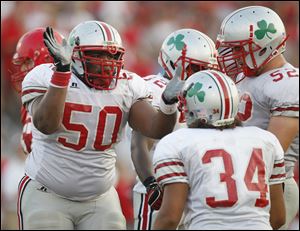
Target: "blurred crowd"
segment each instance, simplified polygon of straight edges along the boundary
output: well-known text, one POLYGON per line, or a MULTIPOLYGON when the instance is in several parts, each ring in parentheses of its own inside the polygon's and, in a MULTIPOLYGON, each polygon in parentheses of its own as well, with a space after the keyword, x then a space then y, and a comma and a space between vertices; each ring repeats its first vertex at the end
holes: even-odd
MULTIPOLYGON (((10 82, 10 62, 15 50, 17 42, 24 33, 36 27, 44 27, 50 25, 66 37, 73 27, 86 20, 95 20, 104 21, 115 27, 121 35, 125 49, 125 69, 135 72, 142 76, 159 73, 161 70, 157 62, 160 46, 167 35, 180 28, 192 28, 202 31, 215 40, 222 20, 231 12, 241 7, 252 5, 261 5, 269 7, 279 14, 286 27, 287 34, 290 36, 287 42, 287 50, 284 55, 292 65, 299 67, 299 1, 293 1, 181 1, 162 1, 156 2, 150 1, 37 1, 1 1, 1 178, 5 178, 1 186, 1 229, 14 229, 18 227, 14 222, 18 177, 22 177, 25 157, 19 145, 19 140, 22 127, 20 120, 20 98, 13 89, 10 82), (13 222, 9 222, 11 215, 13 222)), ((129 224, 132 220, 131 188, 135 181, 135 174, 130 162, 129 146, 127 157, 120 157, 118 162, 120 178, 117 187, 121 199, 124 212, 129 224)), ((298 169, 296 175, 298 176, 298 169)))

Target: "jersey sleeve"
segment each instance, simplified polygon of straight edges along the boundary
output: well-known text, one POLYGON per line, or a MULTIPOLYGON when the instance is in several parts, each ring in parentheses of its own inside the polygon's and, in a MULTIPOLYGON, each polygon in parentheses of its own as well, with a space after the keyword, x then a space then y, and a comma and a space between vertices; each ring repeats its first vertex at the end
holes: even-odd
POLYGON ((145 100, 150 102, 151 104, 153 97, 151 91, 147 85, 146 81, 142 78, 136 74, 131 72, 127 72, 128 79, 131 91, 133 92, 133 95, 132 104, 140 100, 145 100))
POLYGON ((276 71, 270 74, 271 77, 274 76, 280 78, 282 74, 282 79, 278 80, 276 78, 272 78, 273 84, 270 84, 264 89, 266 97, 266 103, 269 104, 269 107, 273 116, 282 116, 295 117, 299 117, 299 68, 285 68, 276 71))
POLYGON ((49 87, 50 79, 52 76, 53 72, 51 66, 54 66, 51 64, 43 64, 36 67, 27 74, 24 79, 22 83, 22 104, 25 105, 34 99, 42 95, 44 95, 49 87))
POLYGON ((170 134, 159 141, 156 147, 153 158, 154 173, 157 180, 159 184, 163 186, 167 184, 180 182, 183 183, 188 183, 188 177, 185 170, 183 161, 181 157, 179 149, 177 149, 175 143, 169 141, 173 140, 175 134, 170 134))
POLYGON ((159 108, 161 96, 168 82, 167 81, 163 76, 159 75, 153 75, 153 77, 152 78, 148 78, 146 77, 145 79, 153 96, 152 102, 152 106, 158 108, 159 108))
POLYGON ((284 152, 277 138, 273 135, 272 134, 273 140, 273 142, 274 146, 273 146, 275 158, 274 159, 274 164, 273 166, 271 175, 269 180, 269 184, 271 185, 276 184, 283 183, 286 177, 286 174, 284 162, 284 152))

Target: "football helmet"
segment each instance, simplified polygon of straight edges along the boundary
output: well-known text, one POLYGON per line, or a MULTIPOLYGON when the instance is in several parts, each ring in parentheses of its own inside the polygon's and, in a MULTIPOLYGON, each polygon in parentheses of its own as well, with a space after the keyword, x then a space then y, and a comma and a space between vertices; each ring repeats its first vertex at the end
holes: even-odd
POLYGON ((186 81, 183 89, 179 97, 180 106, 180 110, 184 112, 185 119, 188 126, 195 122, 196 120, 200 120, 202 124, 212 125, 218 127, 232 124, 233 123, 238 110, 238 105, 239 101, 238 96, 238 91, 233 80, 221 72, 213 70, 206 70, 204 71, 200 71, 190 76, 186 81))
POLYGON ((111 90, 115 88, 122 68, 124 64, 123 56, 125 52, 125 50, 122 45, 122 40, 117 30, 110 25, 106 23, 98 21, 86 21, 76 26, 71 32, 69 36, 69 42, 71 46, 74 46, 72 60, 72 70, 76 76, 82 80, 89 87, 101 90, 111 90))
MULTIPOLYGON (((45 30, 44 28, 36 28, 24 34, 19 40, 17 44, 15 53, 12 59, 12 70, 10 70, 11 74, 11 80, 15 89, 19 92, 21 91, 21 84, 26 74, 32 69, 36 66, 45 63, 53 63, 54 61, 43 41, 43 34, 45 30)), ((54 35, 57 41, 57 42, 61 43, 63 39, 63 36, 57 32, 54 32, 54 35)))
POLYGON ((247 76, 255 76, 259 74, 257 71, 275 57, 284 52, 287 38, 285 28, 283 23, 279 16, 272 10, 266 7, 260 6, 249 6, 236 10, 224 19, 221 25, 220 31, 217 37, 216 46, 218 50, 219 54, 217 58, 220 68, 230 77, 235 78, 239 73, 243 72, 247 76))
POLYGON ((185 71, 184 78, 185 79, 192 74, 197 71, 209 69, 218 69, 218 66, 216 58, 217 52, 215 48, 215 44, 208 36, 201 32, 193 29, 180 29, 168 35, 162 44, 158 58, 158 62, 165 71, 170 79, 172 79, 174 75, 179 61, 185 62, 183 63, 185 71))

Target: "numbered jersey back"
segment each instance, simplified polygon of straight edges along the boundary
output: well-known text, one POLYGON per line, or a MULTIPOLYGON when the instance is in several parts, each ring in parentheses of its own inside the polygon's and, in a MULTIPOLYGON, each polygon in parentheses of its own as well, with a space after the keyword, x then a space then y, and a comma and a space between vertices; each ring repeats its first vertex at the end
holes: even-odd
POLYGON ((283 161, 283 151, 276 137, 267 131, 254 127, 239 128, 233 129, 227 129, 222 131, 213 129, 181 129, 165 137, 158 144, 154 154, 153 161, 155 168, 154 172, 159 183, 163 185, 178 182, 189 184, 190 190, 187 205, 185 222, 189 229, 230 229, 238 229, 270 229, 269 220, 270 197, 268 184, 281 183, 285 176, 283 161))

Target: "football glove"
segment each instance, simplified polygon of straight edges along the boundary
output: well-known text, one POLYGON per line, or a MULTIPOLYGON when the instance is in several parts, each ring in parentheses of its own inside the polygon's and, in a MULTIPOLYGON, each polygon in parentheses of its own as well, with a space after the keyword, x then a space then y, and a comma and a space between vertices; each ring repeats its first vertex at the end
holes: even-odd
POLYGON ((146 188, 148 197, 148 203, 150 207, 154 210, 159 210, 161 206, 163 196, 163 192, 160 186, 153 176, 151 176, 147 178, 143 183, 146 188))
POLYGON ((51 27, 47 27, 46 30, 43 35, 45 44, 48 49, 49 52, 54 59, 54 64, 56 67, 56 71, 61 72, 70 72, 71 64, 72 59, 73 47, 69 45, 65 38, 63 39, 62 44, 58 44, 54 36, 53 30, 51 27))
POLYGON ((165 104, 170 105, 175 103, 178 102, 178 96, 180 93, 184 85, 185 81, 181 80, 184 73, 184 71, 182 67, 182 65, 178 65, 177 69, 176 69, 174 77, 170 80, 162 94, 162 98, 165 104))

